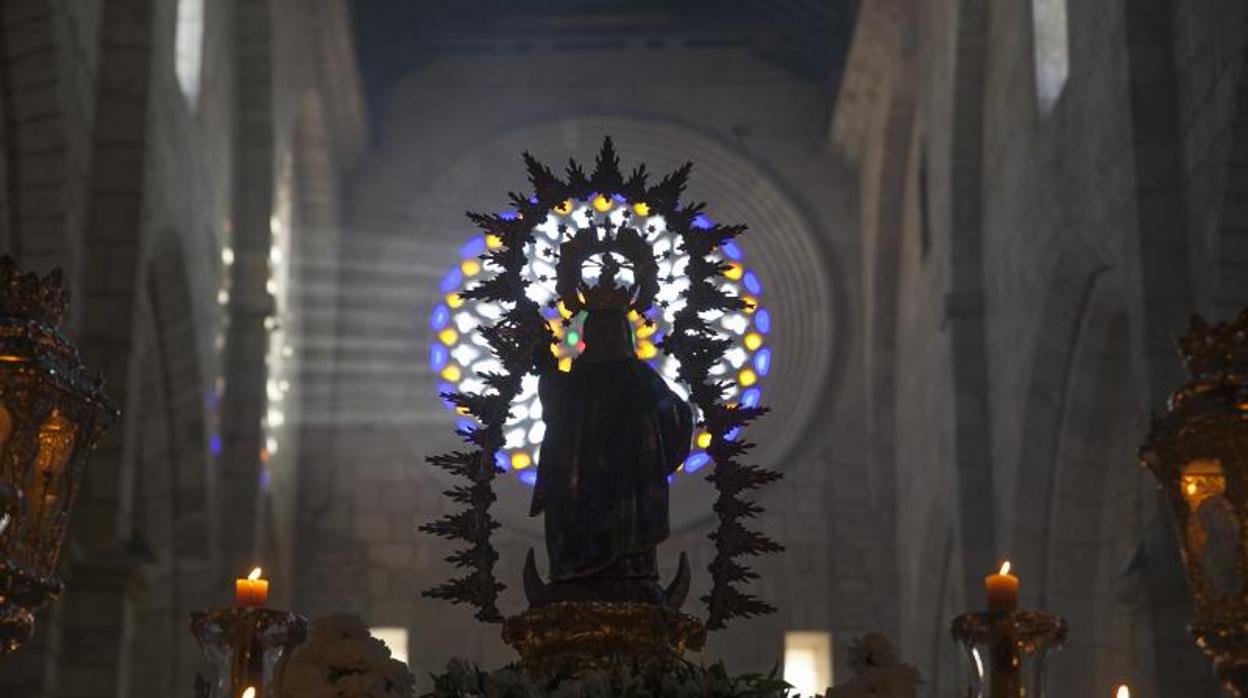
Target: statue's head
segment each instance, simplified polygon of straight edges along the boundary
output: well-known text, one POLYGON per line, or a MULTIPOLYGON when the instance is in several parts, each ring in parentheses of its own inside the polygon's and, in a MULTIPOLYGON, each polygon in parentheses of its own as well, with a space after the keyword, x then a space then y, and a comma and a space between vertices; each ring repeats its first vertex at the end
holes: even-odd
POLYGON ((596 362, 629 358, 634 354, 630 323, 626 310, 610 308, 600 308, 589 311, 583 325, 582 339, 587 345, 579 359, 596 362))

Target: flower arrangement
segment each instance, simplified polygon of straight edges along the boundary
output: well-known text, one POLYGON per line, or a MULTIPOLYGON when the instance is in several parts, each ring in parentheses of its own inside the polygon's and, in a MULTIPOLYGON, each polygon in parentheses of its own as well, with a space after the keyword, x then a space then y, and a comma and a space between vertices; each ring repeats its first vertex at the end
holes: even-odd
MULTIPOLYGON (((433 676, 434 689, 421 698, 780 698, 797 698, 775 669, 768 674, 731 675, 721 663, 705 666, 683 661, 636 666, 630 672, 536 681, 514 667, 487 672, 468 661, 452 660, 443 674, 433 676)), ((857 639, 850 647, 850 666, 854 675, 848 682, 830 689, 824 698, 915 698, 922 680, 916 668, 900 661, 894 648, 884 635, 872 633, 857 639)))
POLYGON ((392 658, 384 643, 371 636, 367 627, 359 618, 348 614, 336 613, 312 621, 307 641, 294 652, 283 671, 281 692, 282 698, 409 698, 414 695, 414 679, 405 664, 392 658))
POLYGON ((850 666, 854 676, 847 682, 831 689, 826 698, 914 698, 922 681, 918 669, 900 661, 893 646, 882 634, 870 633, 854 641, 850 648, 850 666))

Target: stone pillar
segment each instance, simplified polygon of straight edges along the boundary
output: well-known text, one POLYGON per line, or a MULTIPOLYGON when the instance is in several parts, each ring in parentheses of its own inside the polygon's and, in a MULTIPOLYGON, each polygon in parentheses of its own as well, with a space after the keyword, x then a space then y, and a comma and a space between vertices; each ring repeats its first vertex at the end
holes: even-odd
POLYGON ((97 553, 74 560, 68 565, 67 581, 73 585, 74 592, 66 596, 61 611, 61 643, 58 698, 127 698, 131 695, 130 652, 133 629, 133 609, 137 595, 143 588, 142 573, 135 559, 124 550, 113 553, 97 553))
POLYGON ((266 0, 239 0, 234 14, 237 54, 234 151, 233 238, 235 261, 231 269, 229 320, 223 361, 225 385, 221 409, 223 449, 220 486, 222 494, 221 528, 222 556, 226 577, 244 572, 255 564, 264 542, 260 533, 264 515, 263 496, 259 484, 264 436, 262 426, 266 403, 266 358, 269 335, 265 321, 275 313, 274 300, 265 287, 269 278, 270 220, 273 210, 275 175, 272 80, 271 3, 266 0))

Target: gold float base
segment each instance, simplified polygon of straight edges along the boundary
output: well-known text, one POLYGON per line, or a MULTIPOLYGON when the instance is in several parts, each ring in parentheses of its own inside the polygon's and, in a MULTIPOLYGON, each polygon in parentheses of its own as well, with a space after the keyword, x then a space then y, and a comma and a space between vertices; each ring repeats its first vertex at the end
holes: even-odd
POLYGON ((533 676, 576 676, 592 672, 611 672, 653 662, 678 661, 686 651, 700 651, 706 643, 706 629, 702 622, 668 607, 638 603, 586 602, 561 602, 530 610, 506 620, 503 626, 503 640, 520 654, 520 668, 533 676))

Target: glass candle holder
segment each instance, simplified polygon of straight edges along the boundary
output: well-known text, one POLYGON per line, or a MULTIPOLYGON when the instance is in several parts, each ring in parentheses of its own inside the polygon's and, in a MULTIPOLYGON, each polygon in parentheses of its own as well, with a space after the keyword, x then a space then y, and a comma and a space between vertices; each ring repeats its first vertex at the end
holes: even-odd
POLYGON ((295 613, 257 608, 242 608, 234 607, 192 613, 192 631, 214 668, 215 676, 208 683, 208 698, 241 698, 249 687, 255 689, 255 698, 277 698, 280 693, 281 672, 292 650, 305 640, 307 633, 307 620, 295 613))
POLYGON ((966 698, 1045 698, 1045 682, 1048 656, 1064 644, 1067 633, 1067 621, 1056 615, 1031 610, 964 614, 954 619, 950 632, 962 651, 967 679, 966 698))

